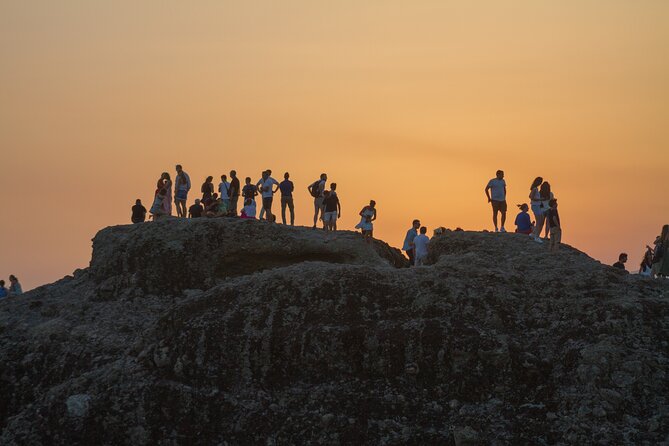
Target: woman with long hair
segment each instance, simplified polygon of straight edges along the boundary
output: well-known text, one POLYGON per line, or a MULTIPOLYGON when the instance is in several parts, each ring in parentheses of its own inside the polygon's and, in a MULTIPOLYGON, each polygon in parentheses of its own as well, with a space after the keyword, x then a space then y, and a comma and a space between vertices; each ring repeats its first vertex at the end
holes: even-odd
POLYGON ((161 176, 161 180, 163 181, 163 185, 162 189, 166 191, 166 194, 162 204, 164 215, 171 215, 172 209, 172 181, 170 176, 168 172, 163 172, 161 176))
POLYGON ((201 186, 202 198, 202 202, 205 206, 209 203, 214 192, 213 176, 208 176, 205 181, 201 186))
MULTIPOLYGON (((549 202, 554 198, 554 194, 551 191, 551 185, 547 182, 542 182, 541 186, 539 191, 542 204, 542 209, 545 215, 549 208, 549 202)), ((550 221, 545 218, 545 230, 544 239, 548 238, 550 227, 550 221)), ((537 233, 537 237, 539 237, 541 232, 541 228, 537 233)))
POLYGON ((541 239, 535 235, 535 231, 540 233, 541 229, 535 230, 541 227, 543 225, 545 218, 542 208, 542 203, 540 194, 539 190, 539 186, 543 183, 543 177, 536 177, 532 183, 530 189, 529 199, 531 200, 531 209, 534 215, 535 219, 535 227, 533 231, 529 234, 531 238, 540 243, 542 243, 541 239))
POLYGON ((646 277, 651 277, 652 273, 653 254, 653 250, 649 245, 645 248, 647 248, 640 265, 639 275, 646 277))

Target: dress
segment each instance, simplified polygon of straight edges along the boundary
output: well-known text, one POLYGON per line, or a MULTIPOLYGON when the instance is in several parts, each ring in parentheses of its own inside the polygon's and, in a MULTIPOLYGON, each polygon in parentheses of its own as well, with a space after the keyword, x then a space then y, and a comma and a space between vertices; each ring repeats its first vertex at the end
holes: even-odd
POLYGON ((371 220, 374 214, 374 210, 369 207, 367 207, 363 210, 360 223, 355 227, 364 231, 373 231, 373 223, 371 220))

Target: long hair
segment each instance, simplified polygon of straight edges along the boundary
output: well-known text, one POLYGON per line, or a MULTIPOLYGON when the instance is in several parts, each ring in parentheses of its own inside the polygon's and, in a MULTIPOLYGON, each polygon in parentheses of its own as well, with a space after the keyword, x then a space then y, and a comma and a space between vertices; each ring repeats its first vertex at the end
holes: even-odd
POLYGON ((531 190, 537 187, 543 183, 543 178, 541 177, 537 177, 532 183, 530 190, 531 190))
POLYGON ((551 192, 551 188, 549 183, 544 181, 541 185, 540 190, 540 195, 542 200, 549 200, 550 198, 551 192))

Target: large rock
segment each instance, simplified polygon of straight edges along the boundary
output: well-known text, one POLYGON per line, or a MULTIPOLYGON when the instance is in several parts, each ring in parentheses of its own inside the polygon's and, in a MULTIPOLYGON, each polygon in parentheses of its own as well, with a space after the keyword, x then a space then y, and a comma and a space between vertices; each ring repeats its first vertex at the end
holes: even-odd
POLYGON ((0 305, 1 444, 593 444, 655 444, 667 440, 669 421, 668 355, 669 289, 666 283, 626 275, 566 246, 556 254, 516 234, 448 232, 432 241, 432 265, 409 270, 386 244, 367 245, 356 234, 333 234, 257 223, 168 221, 163 223, 107 229, 97 236, 91 269, 0 305), (285 258, 286 244, 301 246, 285 263, 260 262, 237 274, 210 267, 222 252, 243 255, 248 247, 265 251, 264 258, 285 258), (255 240, 223 234, 225 248, 205 249, 198 258, 190 257, 202 235, 253 232, 255 240), (180 242, 187 260, 132 260, 141 251, 150 259, 162 256, 168 244, 180 242), (163 278, 185 272, 198 280, 162 287, 163 278))

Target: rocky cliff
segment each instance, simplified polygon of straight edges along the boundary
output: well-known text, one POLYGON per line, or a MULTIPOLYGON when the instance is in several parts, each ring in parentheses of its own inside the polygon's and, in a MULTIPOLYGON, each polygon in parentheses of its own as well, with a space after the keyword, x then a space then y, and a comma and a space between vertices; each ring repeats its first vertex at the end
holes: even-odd
POLYGON ((669 287, 666 282, 640 279, 602 265, 569 246, 556 253, 515 234, 448 232, 432 240, 431 265, 409 269, 398 251, 381 242, 366 244, 359 235, 347 232, 333 234, 250 221, 228 220, 173 221, 104 229, 96 236, 90 268, 18 298, 0 303, 0 444, 256 444, 275 445, 286 444, 653 444, 669 441, 669 396, 668 371, 669 287))

